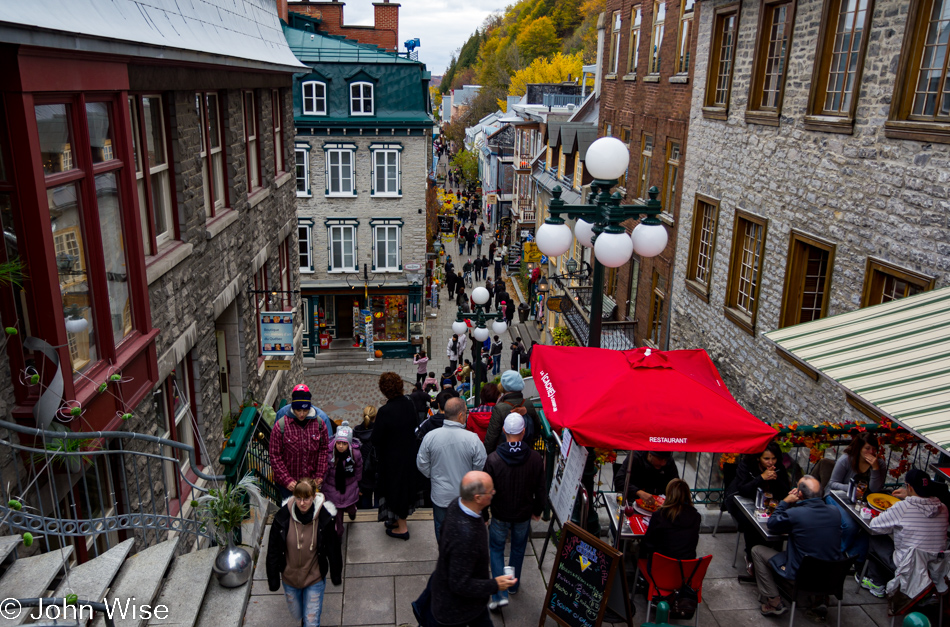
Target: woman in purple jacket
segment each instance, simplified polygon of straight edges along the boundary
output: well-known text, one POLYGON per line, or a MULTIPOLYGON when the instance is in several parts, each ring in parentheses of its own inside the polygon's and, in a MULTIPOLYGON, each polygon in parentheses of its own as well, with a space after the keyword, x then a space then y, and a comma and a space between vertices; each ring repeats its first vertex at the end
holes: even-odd
MULTIPOLYGON (((330 443, 328 470, 323 487, 324 496, 341 511, 345 510, 349 516, 350 520, 354 520, 360 495, 358 483, 362 478, 363 465, 358 441, 354 442, 352 429, 347 421, 343 421, 330 443)), ((339 513, 336 518, 337 533, 342 537, 343 531, 343 517, 339 513)))

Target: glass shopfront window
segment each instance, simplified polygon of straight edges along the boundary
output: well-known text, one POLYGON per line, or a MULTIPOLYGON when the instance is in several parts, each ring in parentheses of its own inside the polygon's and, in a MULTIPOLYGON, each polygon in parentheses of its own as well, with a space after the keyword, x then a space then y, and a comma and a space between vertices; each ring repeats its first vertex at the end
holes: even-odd
POLYGON ((375 342, 387 342, 408 341, 407 295, 392 295, 390 296, 374 296, 370 297, 375 342))

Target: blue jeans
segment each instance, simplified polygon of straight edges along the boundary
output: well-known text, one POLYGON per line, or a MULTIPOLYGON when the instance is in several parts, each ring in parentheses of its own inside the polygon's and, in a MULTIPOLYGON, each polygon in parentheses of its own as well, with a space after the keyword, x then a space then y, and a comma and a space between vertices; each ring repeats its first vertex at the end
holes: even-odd
POLYGON ((500 374, 500 367, 501 355, 492 355, 492 375, 494 376, 500 374))
MULTIPOLYGON (((504 522, 493 517, 490 524, 489 533, 490 563, 493 577, 503 576, 505 566, 504 555, 506 541, 510 531, 511 537, 511 547, 508 564, 515 568, 515 578, 520 579, 526 546, 530 532, 530 520, 518 523, 504 522)), ((508 590, 493 594, 492 600, 497 601, 508 598, 508 590)), ((517 584, 510 589, 516 593, 520 585, 517 584)))
POLYGON ((435 535, 437 543, 439 543, 441 528, 446 516, 447 508, 438 506, 433 503, 433 515, 435 535))
POLYGON ((305 627, 319 627, 321 618, 323 600, 325 588, 325 580, 321 580, 306 588, 295 588, 283 582, 285 597, 291 614, 295 621, 300 623, 305 627))

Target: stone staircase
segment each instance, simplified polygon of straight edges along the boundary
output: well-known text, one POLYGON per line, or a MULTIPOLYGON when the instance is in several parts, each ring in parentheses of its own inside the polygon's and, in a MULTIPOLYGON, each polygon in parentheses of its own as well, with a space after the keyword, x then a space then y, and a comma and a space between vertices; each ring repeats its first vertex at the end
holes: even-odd
MULTIPOLYGON (((16 550, 20 543, 20 536, 0 537, 0 598, 66 597, 72 594, 85 601, 103 601, 107 606, 129 608, 124 617, 117 611, 112 615, 116 627, 141 627, 173 624, 177 627, 241 627, 251 590, 251 580, 239 588, 223 588, 212 575, 212 566, 220 547, 203 548, 175 557, 176 551, 185 539, 178 536, 131 554, 134 540, 130 539, 118 544, 99 556, 66 571, 66 565, 72 556, 73 547, 23 558, 16 558, 16 550), (162 605, 167 608, 167 616, 146 618, 131 609, 148 605, 153 609, 162 605)), ((243 533, 248 549, 257 557, 262 537, 252 538, 253 518, 245 523, 243 533)), ((25 611, 15 618, 0 614, 0 627, 13 627, 30 621, 25 611)), ((105 616, 95 616, 91 627, 106 627, 105 616)), ((78 622, 82 626, 90 621, 84 619, 78 622)), ((266 527, 261 523, 259 534, 266 527)))

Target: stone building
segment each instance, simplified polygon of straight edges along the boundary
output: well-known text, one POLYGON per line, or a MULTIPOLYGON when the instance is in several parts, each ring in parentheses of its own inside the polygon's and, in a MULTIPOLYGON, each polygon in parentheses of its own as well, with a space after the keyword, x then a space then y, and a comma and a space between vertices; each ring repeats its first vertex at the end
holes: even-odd
POLYGON ((946 55, 946 0, 933 2, 743 1, 705 1, 699 20, 690 123, 673 286, 672 348, 703 347, 709 352, 737 400, 765 421, 858 421, 881 416, 771 344, 763 335, 768 331, 904 297, 946 285, 950 262, 950 215, 947 166, 950 162, 948 97, 942 90, 947 70, 945 62, 931 68, 930 55, 946 55))
POLYGON ((367 339, 365 315, 371 316, 373 346, 387 357, 412 355, 412 338, 421 339, 423 335, 426 249, 426 181, 432 156, 432 118, 429 111, 428 73, 423 64, 401 55, 320 32, 320 23, 291 12, 284 34, 296 57, 309 67, 294 77, 293 92, 300 271, 302 275, 303 346, 305 354, 314 355, 322 349, 349 347, 367 339))
MULTIPOLYGON (((6 76, 0 89, 0 209, 4 236, 0 260, 17 260, 23 265, 23 285, 4 285, 0 303, 3 326, 15 329, 0 360, 0 409, 4 419, 31 426, 61 423, 72 431, 123 430, 158 436, 195 446, 198 466, 215 474, 226 420, 245 402, 273 403, 302 372, 299 350, 287 371, 267 371, 261 348, 275 348, 262 338, 259 313, 273 311, 294 319, 299 272, 289 253, 297 248, 292 153, 291 76, 301 68, 285 43, 274 4, 252 0, 210 1, 187 11, 170 1, 148 6, 134 0, 116 0, 114 13, 96 13, 93 3, 79 0, 64 14, 34 2, 7 7, 0 18, 0 55, 6 76), (219 11, 232 11, 228 33, 221 36, 219 11), (28 349, 27 337, 44 341, 47 351, 28 349), (95 12, 96 21, 74 19, 95 12)), ((145 508, 174 515, 188 509, 190 486, 170 465, 165 477, 153 477, 148 502, 133 502, 104 456, 94 458, 95 485, 110 498, 90 510, 77 492, 64 497, 61 512, 85 509, 85 517, 112 516, 145 508)), ((82 560, 87 544, 76 541, 77 553, 82 560)), ((300 345, 299 318, 293 339, 300 345)))
MULTIPOLYGON (((666 348, 669 341, 669 301, 681 199, 679 186, 687 142, 696 44, 695 25, 699 10, 694 0, 608 0, 605 14, 608 18, 604 34, 600 107, 600 136, 613 136, 628 144, 631 164, 618 185, 628 204, 638 199, 646 200, 651 186, 657 186, 664 211, 661 217, 669 232, 670 244, 657 258, 641 259, 635 254, 629 263, 617 269, 607 269, 604 293, 619 304, 614 320, 636 321, 635 336, 637 344, 666 348)), ((631 221, 626 226, 631 231, 637 222, 631 221)))

